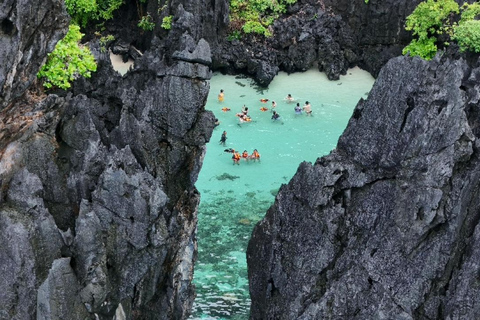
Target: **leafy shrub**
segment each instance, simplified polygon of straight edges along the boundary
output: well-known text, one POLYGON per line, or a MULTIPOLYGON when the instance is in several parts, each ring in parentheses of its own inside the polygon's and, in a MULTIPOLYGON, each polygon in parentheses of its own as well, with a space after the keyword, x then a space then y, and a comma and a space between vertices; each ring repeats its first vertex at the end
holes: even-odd
POLYGON ((146 31, 151 31, 155 28, 155 24, 153 21, 153 19, 150 14, 146 14, 148 15, 142 16, 142 17, 137 26, 146 31))
POLYGON ((104 36, 100 37, 99 42, 100 46, 100 50, 103 52, 106 52, 107 46, 110 43, 115 40, 115 37, 112 35, 111 34, 104 36))
POLYGON ((113 12, 117 9, 123 4, 123 0, 65 0, 67 11, 70 15, 75 23, 85 27, 88 21, 94 20, 98 20, 102 19, 107 20, 113 18, 113 12))
POLYGON ((403 49, 403 54, 409 54, 413 56, 419 56, 427 60, 433 58, 437 51, 437 36, 444 35, 447 40, 443 45, 449 45, 448 39, 456 41, 462 51, 468 50, 476 52, 480 52, 480 21, 475 20, 480 14, 480 4, 476 2, 472 4, 465 3, 461 8, 454 0, 428 0, 419 4, 412 14, 407 18, 406 29, 413 31, 414 40, 403 49), (459 20, 457 23, 453 21, 459 20))
POLYGON ((241 31, 245 33, 254 33, 266 36, 271 36, 271 32, 269 31, 268 26, 272 25, 274 21, 278 18, 280 14, 285 13, 288 5, 294 4, 297 0, 230 0, 230 27, 232 31, 241 31))
POLYGON ((96 71, 97 66, 93 56, 87 46, 78 45, 83 35, 80 31, 80 27, 76 25, 70 24, 68 32, 64 38, 58 42, 53 52, 49 54, 45 65, 40 70, 37 76, 45 81, 43 84, 46 88, 51 88, 55 86, 63 89, 67 89, 71 87, 71 82, 80 76, 89 78, 92 71, 96 71))
POLYGON ((170 30, 171 28, 172 21, 173 19, 173 15, 170 15, 163 18, 162 21, 161 27, 167 30, 170 30))
POLYGON ((470 20, 460 23, 455 29, 455 33, 452 38, 457 41, 462 51, 466 51, 467 50, 472 51, 477 53, 480 52, 480 20, 470 20))

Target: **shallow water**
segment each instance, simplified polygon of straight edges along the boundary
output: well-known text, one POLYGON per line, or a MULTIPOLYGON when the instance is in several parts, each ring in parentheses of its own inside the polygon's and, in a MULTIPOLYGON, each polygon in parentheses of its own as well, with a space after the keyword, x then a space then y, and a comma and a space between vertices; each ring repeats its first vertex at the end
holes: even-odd
POLYGON ((201 202, 198 215, 198 258, 195 268, 194 282, 198 291, 191 319, 248 319, 249 303, 248 282, 245 252, 253 227, 263 216, 272 203, 280 186, 289 181, 302 161, 314 162, 318 157, 328 154, 336 145, 338 138, 346 126, 354 108, 360 98, 366 98, 374 80, 366 71, 356 68, 351 70, 338 81, 329 81, 326 75, 315 70, 293 74, 279 73, 267 90, 260 90, 247 78, 215 74, 212 78, 206 108, 214 112, 220 123, 213 133, 211 141, 208 145, 203 167, 196 185, 201 193, 201 202), (230 153, 224 152, 229 147, 241 152, 246 149, 250 155, 256 147, 261 155, 261 162, 240 160, 240 165, 234 165, 230 153), (294 114, 294 107, 297 101, 302 107, 307 99, 312 105, 312 116, 294 114), (252 121, 240 124, 236 115, 244 104, 248 108, 252 121), (261 112, 260 107, 271 108, 272 99, 278 104, 275 109, 281 117, 276 121, 271 120, 272 111, 261 112), (225 90, 225 100, 221 104, 216 98, 221 88, 225 90), (223 131, 227 131, 226 146, 221 145, 219 141, 223 131), (289 92, 296 101, 290 104, 284 99, 289 92), (229 107, 231 111, 223 112, 222 107, 229 107), (270 100, 266 103, 259 102, 261 98, 270 100))

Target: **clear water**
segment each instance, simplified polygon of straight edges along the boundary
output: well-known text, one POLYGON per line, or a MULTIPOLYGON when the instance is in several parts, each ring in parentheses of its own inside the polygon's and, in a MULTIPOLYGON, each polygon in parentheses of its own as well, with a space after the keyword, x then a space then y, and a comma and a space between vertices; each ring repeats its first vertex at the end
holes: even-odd
POLYGON ((301 161, 314 162, 318 157, 328 154, 336 145, 338 138, 346 126, 354 108, 360 98, 365 98, 375 81, 366 71, 356 68, 351 70, 338 81, 329 81, 324 74, 314 70, 289 75, 281 72, 265 91, 259 90, 250 79, 216 74, 211 79, 209 95, 206 108, 214 112, 221 124, 214 131, 196 186, 201 193, 201 202, 198 215, 198 260, 195 266, 194 282, 198 290, 191 319, 248 319, 250 301, 249 297, 246 258, 246 247, 254 226, 263 216, 272 203, 281 184, 289 182, 301 161), (261 155, 261 162, 240 160, 240 165, 233 165, 232 154, 224 152, 228 147, 242 152, 246 149, 250 155, 255 148, 261 155), (302 107, 307 99, 312 105, 312 116, 295 115, 294 107, 298 101, 302 107), (252 121, 240 124, 235 114, 241 111, 243 104, 248 107, 252 121), (261 112, 260 107, 271 108, 272 99, 278 104, 275 109, 281 117, 276 121, 271 120, 272 111, 261 112), (221 88, 225 91, 225 99, 221 104, 216 98, 221 88), (223 131, 227 131, 226 146, 221 145, 219 141, 223 131), (284 99, 289 92, 297 101, 288 104, 284 99), (261 98, 270 99, 267 103, 259 102, 261 98), (231 111, 223 112, 222 107, 229 107, 231 111))

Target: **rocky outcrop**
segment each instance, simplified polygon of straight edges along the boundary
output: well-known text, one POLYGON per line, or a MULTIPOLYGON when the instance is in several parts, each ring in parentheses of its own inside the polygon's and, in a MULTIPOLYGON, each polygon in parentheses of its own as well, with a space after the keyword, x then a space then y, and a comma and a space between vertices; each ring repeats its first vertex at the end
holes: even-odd
MULTIPOLYGON (((209 44, 198 36, 197 27, 203 16, 195 16, 178 2, 175 11, 176 20, 169 33, 153 37, 150 49, 137 59, 135 69, 123 77, 112 69, 107 55, 94 43, 90 44, 99 64, 97 73, 89 80, 78 79, 71 92, 45 96, 31 92, 21 95, 17 86, 3 96, 5 107, 0 114, 0 268, 3 272, 0 283, 0 319, 185 319, 189 315, 194 296, 192 281, 196 247, 195 233, 199 195, 194 186, 213 127, 214 117, 204 107, 209 88, 211 55, 209 44)), ((31 65, 39 65, 46 55, 39 49, 32 58, 31 65)), ((32 29, 43 30, 36 20, 21 20, 18 25, 31 25, 32 29)), ((1 43, 13 42, 17 32, 0 35, 1 43)), ((2 62, 13 58, 11 51, 0 51, 2 62)), ((30 0, 28 12, 45 3, 30 0)), ((11 12, 23 11, 22 3, 17 1, 11 12)), ((43 20, 54 19, 56 11, 49 11, 43 20)), ((2 76, 6 76, 15 66, 11 65, 2 76)), ((59 24, 59 35, 66 30, 59 24)), ((30 54, 28 50, 19 54, 24 57, 30 54)), ((30 46, 46 46, 44 42, 30 46)))
POLYGON ((267 86, 279 70, 289 72, 304 71, 317 65, 319 70, 325 72, 330 80, 338 80, 340 76, 346 74, 348 68, 358 65, 377 76, 380 69, 390 58, 400 55, 403 48, 410 40, 410 34, 404 30, 405 19, 422 0, 408 1, 372 0, 367 3, 363 0, 335 1, 300 0, 291 6, 286 14, 280 17, 271 28, 273 37, 269 38, 250 36, 242 38, 242 40, 224 41, 214 50, 214 67, 228 73, 242 72, 251 75, 262 85, 267 86))
POLYGON ((39 2, 34 2, 27 0, 5 0, 0 5, 0 56, 2 60, 0 67, 0 110, 4 108, 9 102, 22 96, 36 78, 36 74, 43 63, 47 53, 53 51, 56 42, 66 34, 69 18, 65 11, 63 1, 50 0, 39 2))
POLYGON ((480 186, 479 127, 480 67, 475 56, 472 64, 445 55, 430 62, 404 57, 392 59, 382 70, 367 100, 361 100, 355 109, 352 117, 335 150, 329 155, 317 160, 315 164, 302 163, 291 181, 283 186, 266 216, 255 228, 247 251, 251 300, 251 319, 477 319, 480 315, 478 300, 478 250, 480 207, 477 191, 480 186))

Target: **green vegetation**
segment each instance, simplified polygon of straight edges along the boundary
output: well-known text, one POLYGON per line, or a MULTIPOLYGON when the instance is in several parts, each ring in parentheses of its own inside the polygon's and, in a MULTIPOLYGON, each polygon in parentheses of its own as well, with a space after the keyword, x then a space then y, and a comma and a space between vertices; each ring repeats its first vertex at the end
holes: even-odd
POLYGON ((69 26, 69 30, 65 37, 58 42, 53 52, 48 55, 47 62, 40 70, 37 76, 45 81, 43 84, 46 88, 51 88, 55 86, 63 89, 67 89, 71 87, 71 82, 79 76, 89 78, 92 71, 96 71, 97 66, 93 56, 87 47, 78 44, 83 35, 80 31, 80 27, 73 24, 69 26))
POLYGON ((230 28, 232 32, 239 31, 246 33, 253 33, 271 37, 271 32, 268 27, 283 13, 285 13, 288 5, 294 4, 297 0, 231 0, 230 5, 230 28))
POLYGON ((138 24, 139 25, 137 26, 146 31, 151 31, 155 28, 155 24, 153 21, 153 19, 150 14, 147 13, 147 15, 141 17, 141 19, 138 24))
POLYGON ((480 52, 480 21, 474 20, 480 13, 480 5, 477 3, 469 4, 465 3, 461 8, 454 0, 429 0, 420 3, 411 15, 407 17, 406 26, 406 30, 413 31, 414 40, 403 49, 403 54, 409 54, 412 56, 419 56, 427 60, 432 59, 438 50, 437 43, 440 36, 446 41, 441 44, 447 46, 450 40, 456 41, 459 45, 462 51, 468 50, 476 52, 480 52))
POLYGON ((173 15, 170 15, 163 18, 162 21, 161 27, 167 30, 170 30, 172 25, 173 15))
POLYGON ((123 0, 65 0, 67 11, 70 15, 74 23, 79 25, 85 27, 88 22, 92 20, 107 20, 113 18, 113 12, 117 9, 123 4, 123 0))
POLYGON ((104 36, 100 37, 99 42, 100 46, 100 50, 104 53, 105 51, 106 53, 107 45, 115 40, 115 37, 112 35, 111 34, 104 36))

